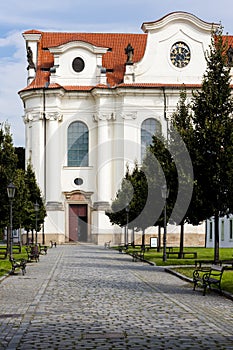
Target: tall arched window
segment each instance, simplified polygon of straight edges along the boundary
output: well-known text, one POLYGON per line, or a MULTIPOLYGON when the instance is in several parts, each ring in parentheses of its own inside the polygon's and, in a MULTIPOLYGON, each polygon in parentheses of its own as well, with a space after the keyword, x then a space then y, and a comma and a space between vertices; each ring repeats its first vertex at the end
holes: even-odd
POLYGON ((87 126, 82 122, 77 121, 70 124, 68 128, 68 157, 67 165, 70 167, 83 167, 88 166, 88 161, 89 139, 89 134, 87 126))
POLYGON ((156 134, 157 132, 161 132, 161 125, 159 121, 153 118, 149 118, 145 120, 144 120, 141 126, 141 161, 142 161, 146 154, 146 150, 148 146, 152 143, 152 136, 156 134))

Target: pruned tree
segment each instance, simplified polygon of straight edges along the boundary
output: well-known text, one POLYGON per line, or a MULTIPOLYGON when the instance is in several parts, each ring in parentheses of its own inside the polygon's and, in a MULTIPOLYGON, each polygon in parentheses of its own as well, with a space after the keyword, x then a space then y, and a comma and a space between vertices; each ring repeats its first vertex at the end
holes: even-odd
POLYGON ((211 44, 206 55, 207 68, 204 74, 201 89, 193 93, 192 108, 194 113, 192 119, 195 131, 193 148, 196 150, 194 166, 195 179, 204 202, 206 218, 214 216, 215 224, 214 261, 219 260, 219 217, 227 214, 232 205, 231 193, 232 175, 233 122, 232 120, 233 104, 231 94, 230 79, 230 67, 228 67, 227 54, 227 42, 224 42, 222 34, 222 28, 220 27, 218 32, 212 34, 211 44))

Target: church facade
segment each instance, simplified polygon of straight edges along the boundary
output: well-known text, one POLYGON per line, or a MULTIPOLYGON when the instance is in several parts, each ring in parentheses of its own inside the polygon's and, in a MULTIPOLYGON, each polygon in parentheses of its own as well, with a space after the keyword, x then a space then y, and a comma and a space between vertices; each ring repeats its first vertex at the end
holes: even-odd
MULTIPOLYGON (((205 53, 209 48, 212 30, 218 27, 218 24, 208 23, 191 14, 183 12, 174 12, 156 21, 142 23, 142 34, 116 33, 60 33, 31 30, 22 33, 26 43, 28 63, 27 86, 19 92, 25 111, 24 118, 26 134, 26 161, 30 160, 35 171, 37 180, 45 200, 47 212, 44 228, 46 241, 55 240, 59 243, 70 242, 93 242, 100 245, 109 240, 116 244, 122 242, 123 230, 119 227, 111 225, 105 211, 109 209, 126 171, 126 163, 133 167, 135 160, 140 164, 147 145, 151 143, 151 136, 159 128, 166 137, 170 117, 176 109, 181 89, 185 86, 188 98, 192 96, 192 90, 200 88, 204 72, 206 68, 205 53)), ((204 244, 205 226, 201 225, 194 228, 189 225, 185 234, 194 236, 204 244)), ((171 227, 168 235, 179 231, 176 227, 171 227)), ((157 228, 150 228, 147 232, 156 234, 157 228)), ((233 41, 233 37, 229 37, 229 42, 233 41)))

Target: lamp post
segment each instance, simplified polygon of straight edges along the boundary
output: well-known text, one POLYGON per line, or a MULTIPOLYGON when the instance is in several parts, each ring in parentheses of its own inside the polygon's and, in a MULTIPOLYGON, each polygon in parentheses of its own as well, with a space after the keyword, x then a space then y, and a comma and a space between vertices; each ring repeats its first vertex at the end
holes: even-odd
POLYGON ((161 189, 162 197, 165 201, 164 206, 164 228, 163 245, 163 261, 167 261, 166 249, 167 231, 167 217, 166 213, 167 199, 169 194, 169 190, 168 190, 166 185, 167 184, 163 185, 161 189))
POLYGON ((12 182, 10 182, 10 183, 7 187, 7 192, 10 204, 10 241, 9 239, 10 247, 9 251, 10 259, 10 260, 13 259, 13 247, 12 249, 13 243, 13 222, 12 209, 12 205, 15 194, 15 190, 16 188, 12 182))
POLYGON ((126 213, 126 233, 125 242, 125 246, 128 245, 128 228, 129 214, 129 205, 127 204, 125 209, 126 213))
POLYGON ((36 240, 35 244, 37 245, 37 225, 38 217, 39 205, 36 200, 36 204, 35 202, 34 206, 36 217, 36 240))

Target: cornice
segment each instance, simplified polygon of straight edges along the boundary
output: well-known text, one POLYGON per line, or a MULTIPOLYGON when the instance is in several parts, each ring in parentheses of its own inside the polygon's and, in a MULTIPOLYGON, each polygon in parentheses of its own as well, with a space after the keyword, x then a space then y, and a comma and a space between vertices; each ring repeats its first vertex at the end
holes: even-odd
POLYGON ((199 29, 203 31, 210 32, 215 29, 219 28, 219 24, 206 22, 202 20, 190 13, 184 12, 174 12, 167 15, 156 21, 152 22, 144 22, 141 27, 144 32, 147 33, 153 31, 159 31, 172 22, 178 22, 180 21, 190 23, 194 26, 198 27, 199 29))

